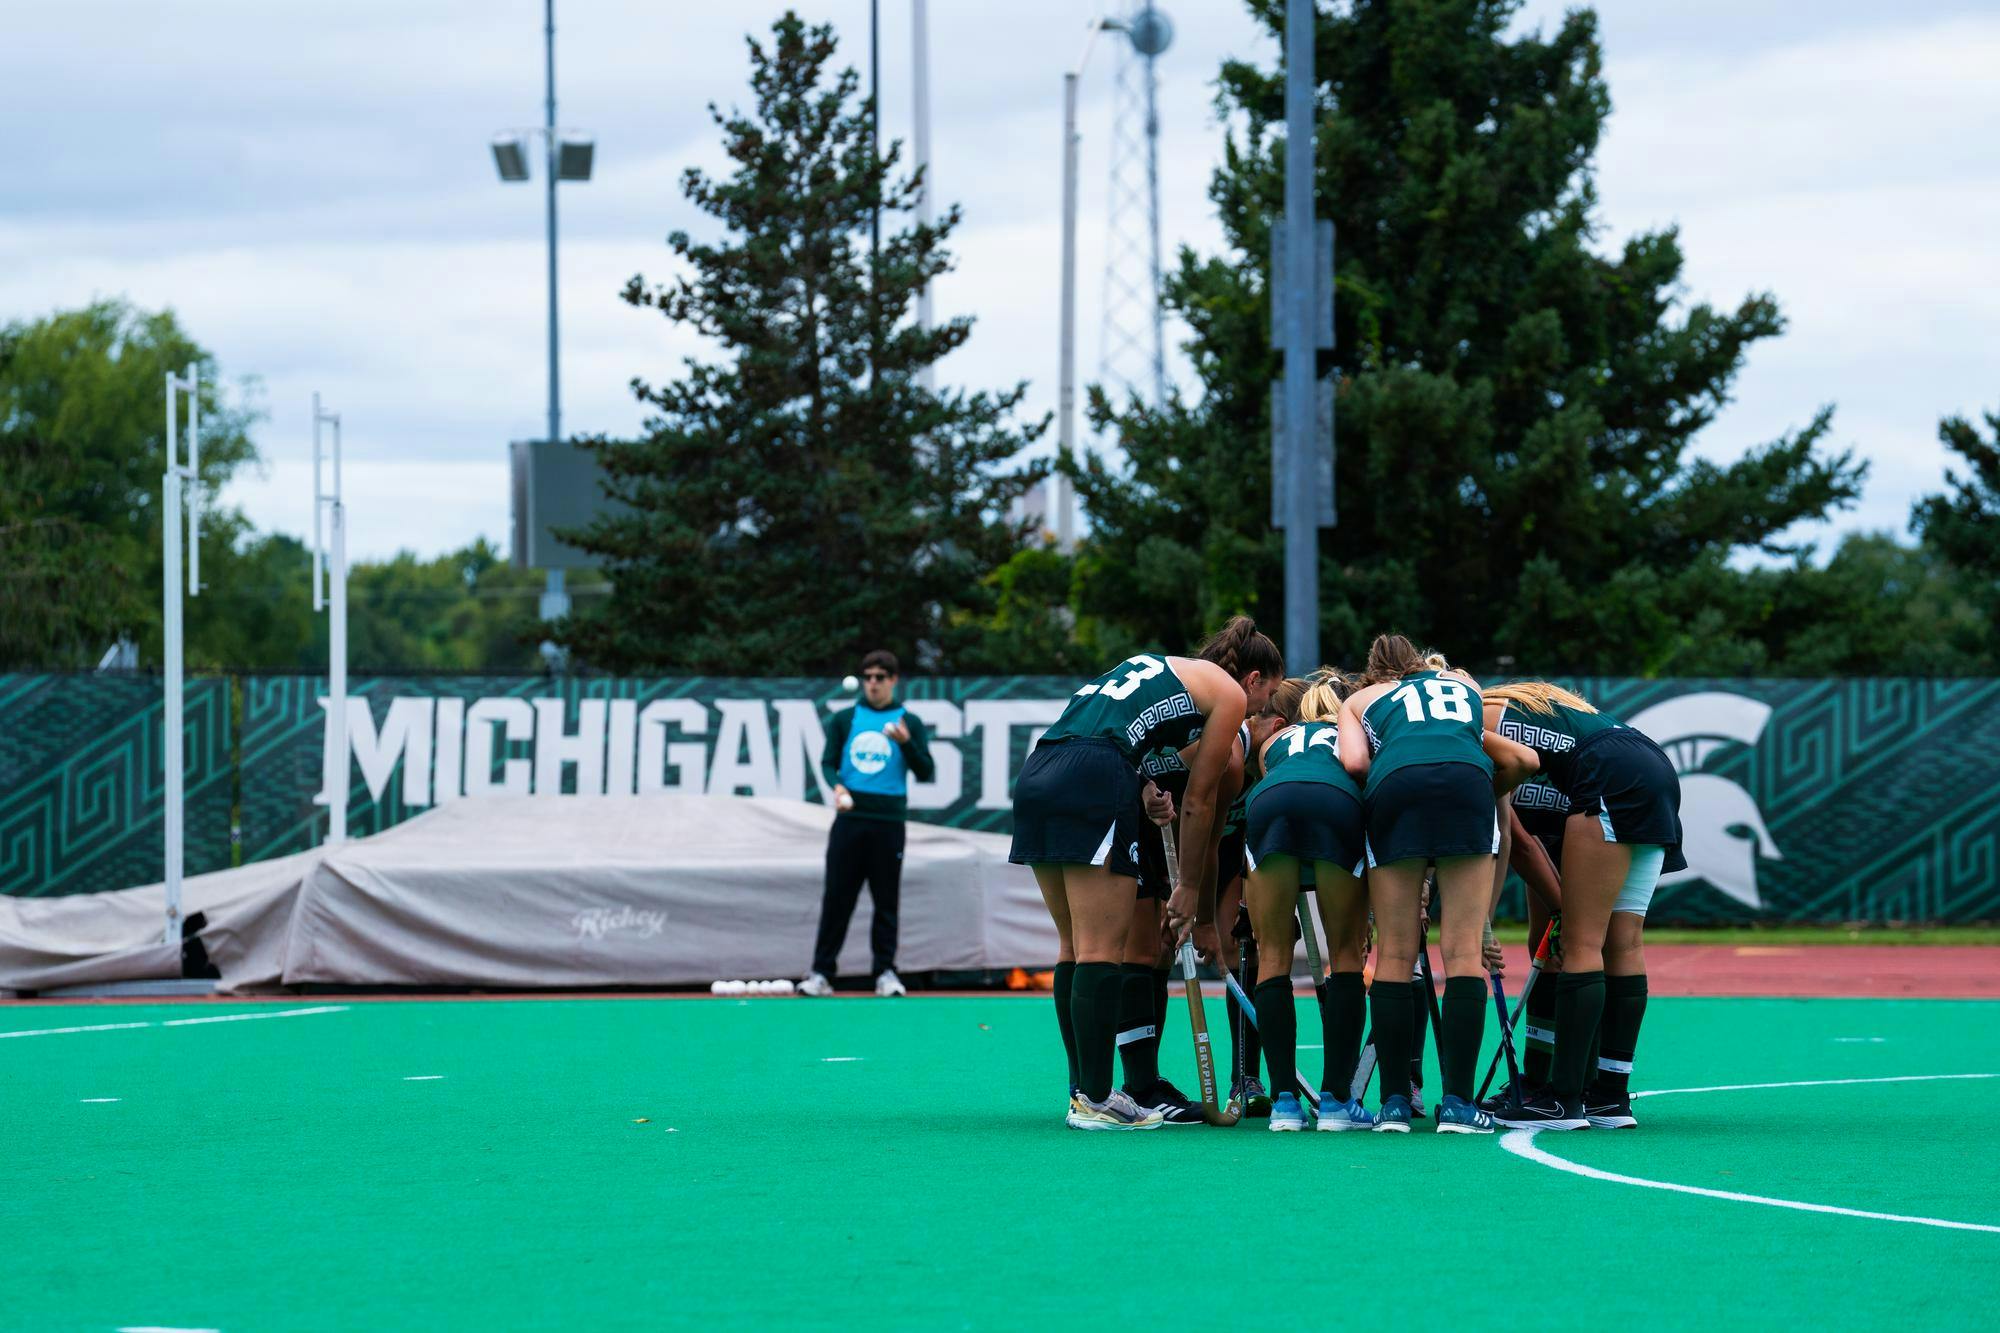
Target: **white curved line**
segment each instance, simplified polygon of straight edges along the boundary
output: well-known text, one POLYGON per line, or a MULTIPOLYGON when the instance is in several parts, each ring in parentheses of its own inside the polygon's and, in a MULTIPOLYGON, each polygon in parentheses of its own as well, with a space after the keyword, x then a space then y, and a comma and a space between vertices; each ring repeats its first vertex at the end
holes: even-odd
POLYGON ((0 1039, 5 1039, 49 1035, 143 1028, 153 1026, 150 1022, 124 1023, 63 1027, 47 1029, 0 1032, 0 1039))
MULTIPOLYGON (((1502 1136, 1501 1147, 1512 1154, 1559 1171, 1601 1181, 1791 1210, 1919 1225, 1945 1229, 2000 1234, 2000 1226, 1853 1209, 1652 1180, 1610 1172, 1564 1160, 1540 1148, 1535 1142, 1539 1131, 1514 1129, 1502 1136)), ((1944 1075, 1808 1081, 1657 1090, 1649 1095, 1814 1086, 1938 1081, 1994 1078, 1993 1074, 1944 1075)))
POLYGON ((1906 1076, 1758 1083, 1639 1091, 1629 1094, 1633 1100, 1645 1097, 1696 1093, 1870 1084, 1882 1084, 1924 1081, 1979 1080, 2000 1077, 1991 1073, 1920 1076, 1906 1076))

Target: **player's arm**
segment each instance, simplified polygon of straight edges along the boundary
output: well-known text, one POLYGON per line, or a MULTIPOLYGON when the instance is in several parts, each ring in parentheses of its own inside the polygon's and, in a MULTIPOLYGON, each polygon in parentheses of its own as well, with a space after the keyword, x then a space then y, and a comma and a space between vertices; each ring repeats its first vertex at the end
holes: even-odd
POLYGON ((1359 702, 1363 697, 1380 691, 1358 691, 1343 701, 1339 715, 1338 744, 1339 758, 1344 768, 1358 782, 1366 779, 1371 759, 1359 702))
POLYGON ((1168 906, 1169 920, 1178 927, 1213 922, 1216 893, 1214 879, 1216 866, 1213 835, 1220 822, 1218 798, 1223 777, 1236 750, 1236 732, 1244 717, 1246 700, 1240 686, 1220 666, 1197 659, 1175 659, 1174 669, 1204 715, 1203 733, 1196 746, 1181 807, 1181 827, 1178 845, 1180 884, 1168 906))
POLYGON ((1561 911, 1561 887, 1559 875, 1540 839, 1528 834, 1513 807, 1510 799, 1507 804, 1506 813, 1511 840, 1508 860, 1513 870, 1522 877, 1528 891, 1539 899, 1544 910, 1552 914, 1561 911))

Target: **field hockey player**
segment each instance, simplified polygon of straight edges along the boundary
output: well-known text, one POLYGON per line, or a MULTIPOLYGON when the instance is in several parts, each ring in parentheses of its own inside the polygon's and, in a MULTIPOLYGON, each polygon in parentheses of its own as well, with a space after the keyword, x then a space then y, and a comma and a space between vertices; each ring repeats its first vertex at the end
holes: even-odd
POLYGON ((1374 1123, 1377 1131, 1408 1132, 1410 1121, 1408 1058, 1412 1044, 1411 983, 1403 980, 1415 965, 1419 936, 1419 905, 1426 868, 1435 863, 1446 981, 1438 1043, 1444 1090, 1436 1120, 1438 1132, 1491 1134, 1493 1120, 1472 1102, 1488 998, 1480 943, 1499 845, 1495 790, 1510 788, 1535 769, 1534 753, 1484 731, 1477 683, 1436 655, 1423 655, 1402 635, 1379 635, 1371 647, 1362 686, 1342 706, 1338 744, 1343 765, 1364 787, 1369 892, 1378 932, 1376 970, 1370 997, 1372 1028, 1379 1056, 1382 1102, 1374 1123))
POLYGON ((1196 743, 1180 812, 1179 883, 1166 907, 1167 925, 1178 940, 1198 925, 1213 927, 1215 896, 1211 840, 1219 818, 1218 789, 1235 747, 1236 732, 1249 711, 1261 711, 1284 666, 1277 648, 1247 617, 1237 617, 1204 645, 1200 658, 1138 653, 1079 689, 1024 763, 1015 787, 1012 862, 1030 865, 1061 939, 1055 986, 1058 1023, 1070 1061, 1069 1125, 1084 1129, 1124 1130, 1157 1128, 1164 1119, 1112 1087, 1123 961, 1133 922, 1143 808, 1140 758, 1149 752, 1196 743))
POLYGON ((1496 1117, 1503 1123, 1522 1128, 1569 1129, 1633 1127, 1628 1082, 1647 995, 1641 939, 1644 917, 1662 872, 1681 842, 1679 782, 1671 761, 1650 738, 1598 710, 1581 696, 1547 682, 1527 681, 1493 687, 1483 693, 1486 725, 1533 750, 1548 781, 1568 802, 1562 843, 1563 971, 1556 989, 1556 1025, 1549 1090, 1496 1117))

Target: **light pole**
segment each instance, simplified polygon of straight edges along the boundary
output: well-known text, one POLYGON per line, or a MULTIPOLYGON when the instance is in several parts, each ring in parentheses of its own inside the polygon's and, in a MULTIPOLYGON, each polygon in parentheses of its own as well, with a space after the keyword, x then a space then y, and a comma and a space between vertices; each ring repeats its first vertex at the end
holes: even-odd
MULTIPOLYGON (((922 226, 929 226, 933 217, 933 181, 931 172, 927 0, 912 0, 913 82, 912 94, 914 129, 913 138, 915 165, 921 174, 922 184, 918 200, 917 221, 922 226)), ((919 291, 917 305, 917 326, 920 332, 928 332, 933 323, 932 286, 927 280, 919 291)), ((927 392, 934 387, 934 364, 927 362, 918 373, 918 385, 927 392)))
POLYGON ((1288 0, 1285 40, 1285 99, 1287 131, 1284 185, 1284 329, 1283 333, 1285 430, 1289 471, 1285 515, 1285 655, 1301 671, 1319 662, 1318 491, 1313 444, 1316 427, 1313 176, 1315 164, 1314 0, 1288 0))
MULTIPOLYGON (((1078 206, 1078 101, 1080 81, 1100 31, 1124 31, 1140 54, 1151 59, 1165 50, 1172 37, 1172 25, 1149 3, 1129 22, 1095 15, 1088 23, 1084 45, 1074 68, 1064 74, 1064 120, 1062 174, 1062 228, 1059 399, 1059 454, 1066 459, 1072 457, 1075 443, 1076 389, 1075 349, 1076 229, 1078 206)), ((1052 476, 1052 502, 1059 550, 1070 551, 1075 541, 1075 502, 1068 478, 1058 472, 1052 476)), ((1152 265, 1156 301, 1159 269, 1156 232, 1152 265)), ((1157 213, 1157 166, 1151 170, 1155 217, 1157 213)), ((1156 353, 1155 369, 1164 398, 1163 368, 1156 353)), ((1149 95, 1149 128, 1153 111, 1149 95)))
MULTIPOLYGON (((548 442, 552 446, 561 440, 557 279, 557 184, 562 180, 588 181, 593 166, 594 140, 573 131, 559 133, 556 124, 553 0, 545 0, 545 119, 540 129, 516 130, 495 137, 491 146, 501 181, 516 184, 530 179, 526 141, 537 133, 542 137, 545 153, 548 302, 548 442)), ((542 619, 556 619, 568 613, 569 602, 562 569, 549 569, 540 608, 542 619)))

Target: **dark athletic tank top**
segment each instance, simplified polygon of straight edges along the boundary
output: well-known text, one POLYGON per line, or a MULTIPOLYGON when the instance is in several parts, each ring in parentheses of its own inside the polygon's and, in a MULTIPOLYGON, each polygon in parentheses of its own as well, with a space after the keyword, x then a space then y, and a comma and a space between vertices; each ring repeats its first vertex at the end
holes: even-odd
POLYGON ((1374 793, 1382 779, 1401 767, 1448 762, 1475 763, 1490 777, 1494 768, 1482 748, 1483 723, 1482 702, 1478 691, 1464 682, 1435 671, 1419 671, 1408 676, 1369 705, 1363 719, 1373 760, 1367 778, 1367 792, 1374 793))

